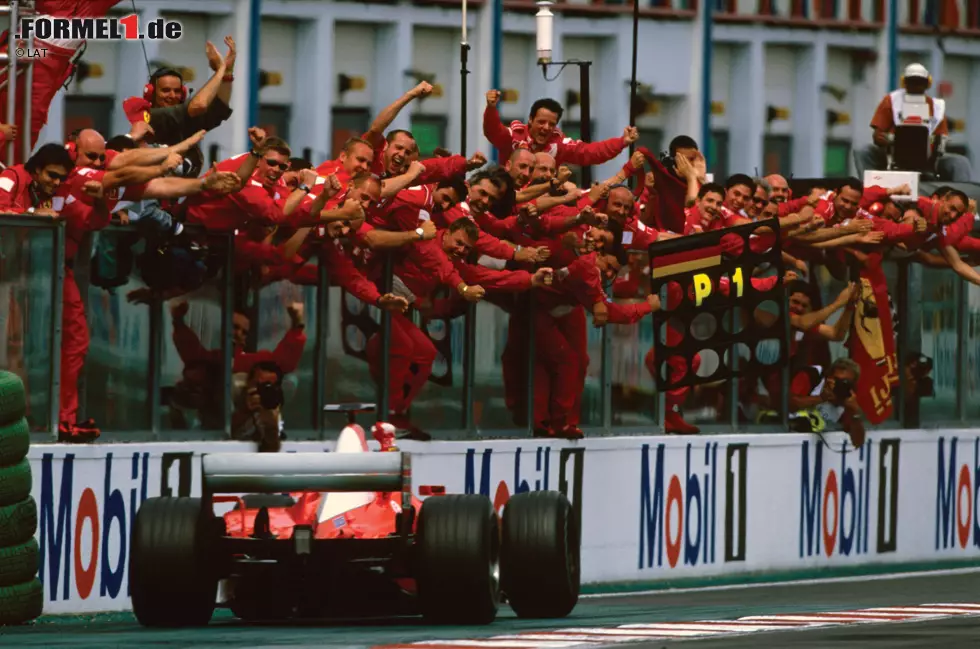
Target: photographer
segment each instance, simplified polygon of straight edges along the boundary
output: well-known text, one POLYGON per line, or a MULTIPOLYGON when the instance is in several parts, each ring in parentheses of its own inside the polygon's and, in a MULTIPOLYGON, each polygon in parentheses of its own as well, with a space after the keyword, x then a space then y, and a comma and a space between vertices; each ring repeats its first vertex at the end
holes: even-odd
POLYGON ((811 432, 820 433, 829 428, 833 431, 834 425, 848 434, 855 448, 863 446, 866 431, 861 420, 861 412, 854 393, 860 374, 860 367, 853 361, 847 358, 839 358, 824 372, 820 366, 807 367, 797 372, 792 381, 789 402, 791 413, 789 417, 791 430, 798 432, 811 432))
POLYGON ((284 424, 281 413, 283 402, 283 394, 282 385, 283 373, 276 363, 269 361, 261 361, 252 366, 244 389, 236 400, 235 410, 232 416, 232 439, 257 442, 259 452, 276 452, 280 451, 284 424))

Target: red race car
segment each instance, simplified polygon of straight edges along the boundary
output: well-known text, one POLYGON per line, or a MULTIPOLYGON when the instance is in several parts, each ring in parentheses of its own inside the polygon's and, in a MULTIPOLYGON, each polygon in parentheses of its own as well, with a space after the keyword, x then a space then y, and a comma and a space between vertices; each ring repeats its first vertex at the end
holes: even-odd
POLYGON ((144 626, 191 626, 209 623, 216 607, 226 607, 243 620, 281 620, 296 617, 419 615, 436 624, 489 624, 495 619, 503 600, 522 618, 566 617, 577 603, 580 585, 580 525, 566 496, 550 490, 512 495, 499 518, 488 497, 476 494, 446 495, 440 486, 419 487, 423 502, 412 494, 411 456, 395 447, 394 427, 379 422, 371 429, 381 451, 370 452, 364 431, 354 420, 355 413, 374 410, 370 403, 327 407, 348 413, 348 426, 341 432, 334 453, 214 453, 202 457, 202 498, 151 497, 141 505, 134 524, 129 572, 133 611, 144 626), (235 502, 235 508, 222 516, 214 514, 214 503, 235 502))

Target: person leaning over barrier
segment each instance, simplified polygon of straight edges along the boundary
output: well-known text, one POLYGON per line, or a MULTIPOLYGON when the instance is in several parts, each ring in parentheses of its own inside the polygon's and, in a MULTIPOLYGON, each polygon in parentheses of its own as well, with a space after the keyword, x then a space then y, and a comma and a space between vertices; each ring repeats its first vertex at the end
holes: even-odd
POLYGON ((855 447, 861 447, 865 439, 865 430, 854 391, 860 375, 860 366, 849 358, 837 358, 825 372, 820 366, 807 366, 797 372, 791 381, 789 401, 790 413, 790 429, 799 432, 811 432, 820 433, 835 425, 848 434, 855 447))

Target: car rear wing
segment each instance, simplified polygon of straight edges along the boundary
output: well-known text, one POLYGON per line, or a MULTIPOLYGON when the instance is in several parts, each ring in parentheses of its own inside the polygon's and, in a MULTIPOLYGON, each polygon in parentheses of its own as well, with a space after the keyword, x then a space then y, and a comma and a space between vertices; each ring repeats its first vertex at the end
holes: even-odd
POLYGON ((408 452, 346 454, 322 453, 207 453, 201 461, 203 477, 201 490, 207 494, 248 492, 279 493, 290 491, 411 491, 412 465, 408 452))

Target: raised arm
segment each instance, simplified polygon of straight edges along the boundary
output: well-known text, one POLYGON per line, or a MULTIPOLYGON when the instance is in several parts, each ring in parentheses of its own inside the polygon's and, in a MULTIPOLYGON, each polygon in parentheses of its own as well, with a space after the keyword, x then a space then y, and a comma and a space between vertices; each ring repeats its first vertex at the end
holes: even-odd
POLYGON ((189 116, 193 118, 199 117, 205 114, 211 104, 218 95, 219 90, 224 83, 223 79, 227 71, 227 64, 225 58, 220 55, 212 43, 208 42, 206 46, 206 54, 212 63, 213 75, 207 82, 194 96, 188 105, 187 111, 189 116))
POLYGON ((424 98, 432 92, 433 88, 430 83, 423 81, 383 110, 373 121, 364 138, 374 146, 379 138, 383 140, 385 132, 403 108, 417 98, 424 98))
POLYGON ((107 169, 112 170, 120 169, 127 166, 151 166, 163 164, 173 153, 183 156, 203 139, 207 131, 201 130, 179 143, 168 147, 155 147, 131 149, 120 153, 113 158, 112 162, 108 164, 107 169))

